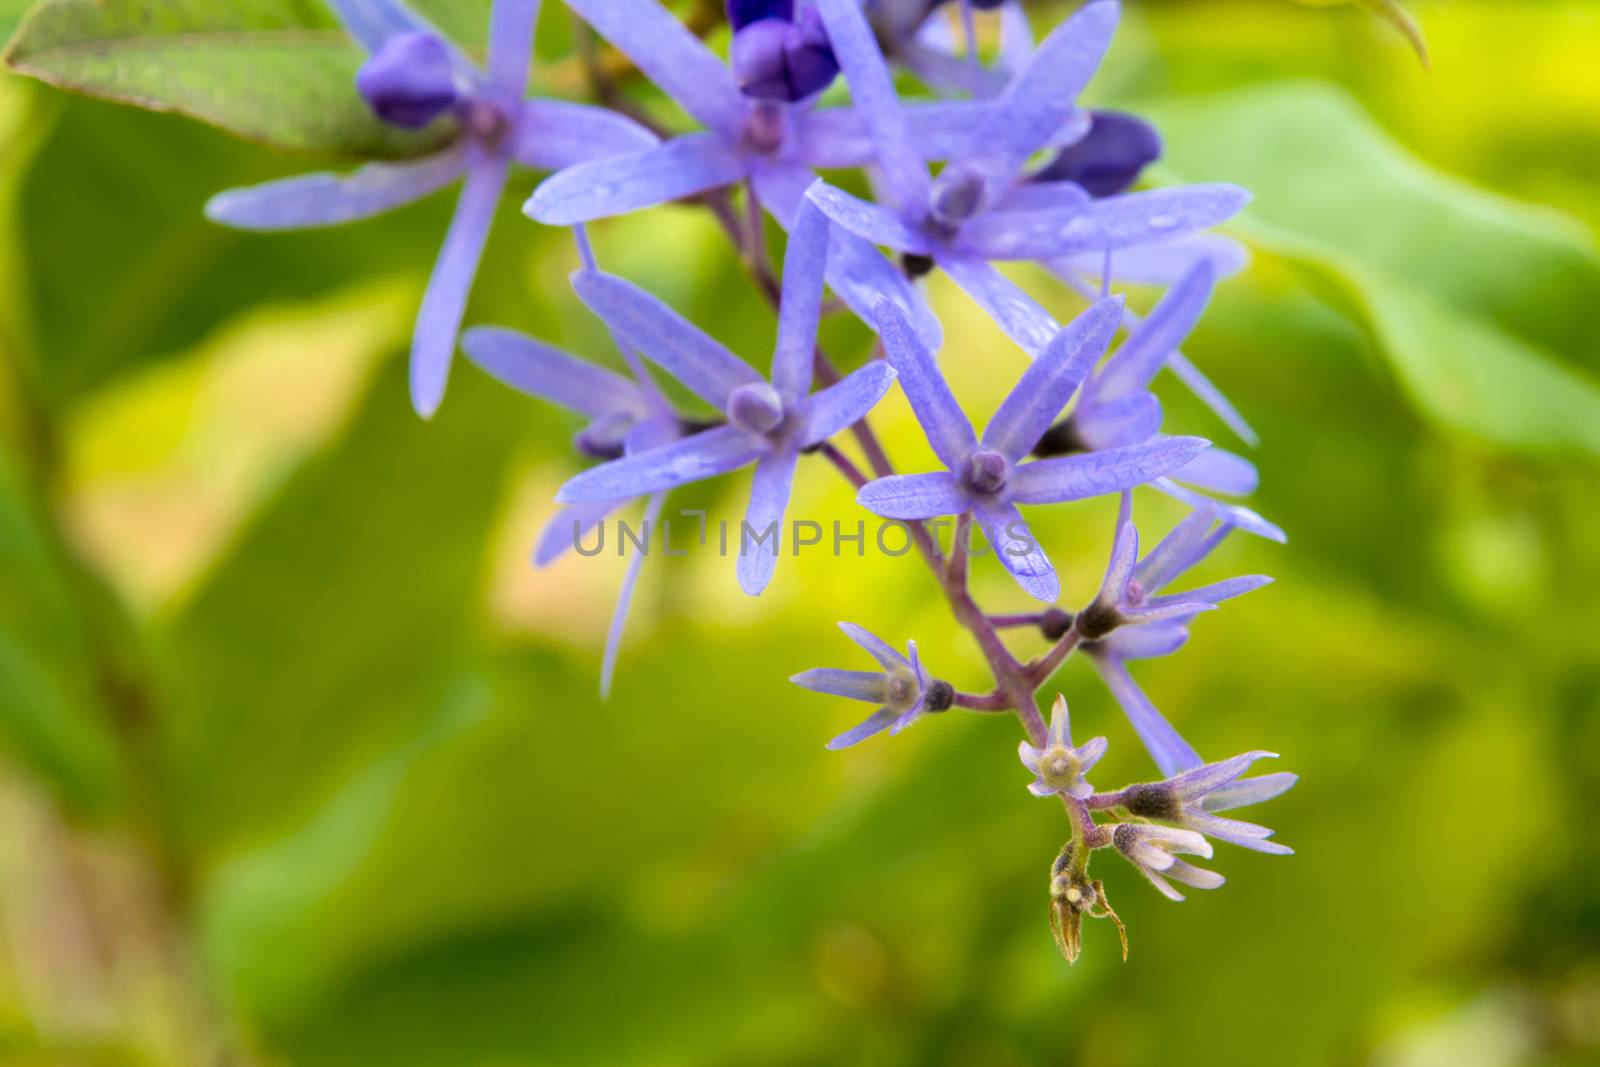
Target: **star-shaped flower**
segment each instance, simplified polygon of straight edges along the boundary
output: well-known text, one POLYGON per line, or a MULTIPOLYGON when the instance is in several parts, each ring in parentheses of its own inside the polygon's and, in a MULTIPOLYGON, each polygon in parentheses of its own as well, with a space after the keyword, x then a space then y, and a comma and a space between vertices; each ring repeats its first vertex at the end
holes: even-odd
POLYGON ((1130 786, 1119 793, 1120 805, 1136 816, 1172 823, 1189 831, 1255 851, 1276 855, 1292 855, 1293 849, 1269 840, 1274 831, 1266 827, 1235 819, 1218 816, 1215 812, 1264 802, 1286 791, 1297 782, 1297 775, 1284 771, 1244 780, 1240 778, 1257 759, 1276 758, 1276 753, 1253 751, 1224 760, 1199 766, 1161 782, 1130 786))
POLYGON ((561 503, 578 504, 654 493, 756 464, 750 502, 740 539, 737 569, 742 589, 755 596, 770 583, 782 537, 782 524, 800 454, 855 423, 875 405, 895 379, 894 369, 876 360, 820 392, 809 394, 828 240, 828 223, 815 209, 801 211, 785 256, 778 332, 770 381, 764 380, 749 365, 652 296, 621 278, 593 270, 580 271, 572 280, 580 297, 617 335, 725 415, 726 423, 671 443, 617 459, 572 478, 557 494, 561 503))
POLYGON ((1041 797, 1064 793, 1083 800, 1093 794, 1093 789, 1086 780, 1086 775, 1103 756, 1107 748, 1107 741, 1103 736, 1093 738, 1080 747, 1075 747, 1072 740, 1068 707, 1064 696, 1058 694, 1052 708, 1047 740, 1043 747, 1035 747, 1025 740, 1019 743, 1019 759, 1037 777, 1028 787, 1030 792, 1041 797))
POLYGON ((827 747, 836 750, 851 746, 887 728, 896 734, 925 714, 941 712, 951 707, 955 691, 948 683, 932 678, 921 665, 915 642, 907 641, 907 655, 902 656, 886 643, 862 628, 848 622, 839 622, 840 629, 879 663, 881 670, 870 672, 817 667, 793 676, 789 681, 809 690, 880 705, 866 720, 828 742, 827 747))
POLYGON ((655 143, 655 137, 632 121, 604 109, 559 101, 525 99, 538 0, 494 0, 487 67, 480 70, 427 23, 398 0, 332 0, 340 19, 371 56, 358 75, 357 87, 377 116, 400 127, 418 127, 446 115, 454 117, 460 132, 452 144, 437 154, 415 162, 367 164, 348 176, 317 173, 223 193, 208 202, 206 215, 217 222, 244 229, 273 231, 332 225, 371 217, 413 202, 464 177, 462 195, 435 267, 416 325, 411 357, 411 393, 416 411, 430 417, 442 400, 466 303, 511 163, 552 171, 599 156, 640 150, 655 143))
POLYGON ((1235 186, 1215 185, 1164 189, 1094 200, 1077 183, 1027 181, 1027 161, 1073 125, 1077 98, 1110 44, 1120 11, 1114 0, 1093 2, 1055 28, 994 104, 973 137, 977 148, 931 180, 871 31, 855 0, 816 0, 857 108, 873 133, 890 208, 870 203, 825 184, 808 193, 839 226, 900 253, 908 272, 925 272, 938 265, 1025 350, 1034 355, 1058 329, 1047 312, 992 267, 992 260, 1047 261, 1088 251, 1100 253, 1172 239, 1226 221, 1242 208, 1249 196, 1235 186))
POLYGON ((863 487, 857 501, 884 518, 911 520, 971 513, 1005 567, 1029 594, 1052 603, 1060 591, 1056 572, 1016 507, 1020 504, 1058 503, 1116 492, 1144 483, 1183 465, 1209 445, 1203 439, 1169 437, 1124 449, 1029 462, 1023 461, 1103 353, 1120 317, 1121 298, 1110 298, 1095 305, 1053 337, 1007 397, 979 440, 949 389, 931 353, 914 334, 899 309, 885 301, 878 306, 879 328, 887 356, 931 445, 948 470, 942 472, 884 477, 863 487))

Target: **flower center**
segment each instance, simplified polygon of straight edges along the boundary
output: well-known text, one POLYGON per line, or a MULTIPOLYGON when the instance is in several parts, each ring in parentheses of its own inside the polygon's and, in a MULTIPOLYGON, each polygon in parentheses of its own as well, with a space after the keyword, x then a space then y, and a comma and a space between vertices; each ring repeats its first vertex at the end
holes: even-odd
POLYGON ((946 168, 934 181, 930 197, 930 214, 933 220, 945 229, 953 231, 975 214, 981 203, 986 189, 983 175, 973 168, 957 164, 946 168))
POLYGON ((496 105, 483 100, 474 100, 463 109, 461 119, 463 127, 469 136, 489 146, 497 145, 507 134, 511 124, 506 112, 496 105))
POLYGON ((1007 483, 1009 472, 1009 463, 1003 455, 989 450, 979 450, 972 455, 968 462, 966 474, 967 485, 975 492, 981 495, 991 495, 1000 491, 1007 483))
POLYGON ((778 427, 784 419, 784 410, 781 398, 773 387, 767 382, 756 382, 738 386, 730 395, 727 407, 727 415, 732 424, 749 433, 765 436, 778 427))
POLYGON ((901 669, 891 675, 887 686, 886 703, 896 711, 904 711, 914 704, 919 694, 918 680, 908 671, 901 669))
POLYGON ((1081 773, 1081 762, 1071 750, 1061 746, 1054 746, 1043 753, 1040 760, 1040 774, 1047 784, 1054 786, 1068 786, 1076 782, 1081 773))
POLYGON ((770 156, 781 147, 785 139, 787 122, 787 108, 783 104, 768 100, 755 102, 747 111, 741 129, 741 142, 748 150, 770 156))

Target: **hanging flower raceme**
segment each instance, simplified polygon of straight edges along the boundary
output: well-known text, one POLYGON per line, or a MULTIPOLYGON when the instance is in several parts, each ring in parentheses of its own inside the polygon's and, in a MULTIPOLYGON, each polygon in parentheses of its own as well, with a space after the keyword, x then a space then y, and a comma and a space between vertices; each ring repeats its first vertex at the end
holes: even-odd
POLYGON ((1053 706, 1045 745, 1037 748, 1025 740, 1019 743, 1019 759, 1037 777, 1028 787, 1034 795, 1042 797, 1063 793, 1079 799, 1088 799, 1094 792, 1085 777, 1108 749, 1106 737, 1095 737, 1079 747, 1073 745, 1067 701, 1063 695, 1058 695, 1053 706))
POLYGON ((1017 505, 1061 503, 1115 492, 1142 484, 1185 464, 1208 446, 1202 439, 1174 437, 1109 452, 1023 462, 1106 348, 1120 315, 1120 297, 1100 302, 1055 335, 1031 365, 978 439, 933 358, 892 303, 880 303, 878 328, 888 357, 926 436, 947 471, 880 478, 861 489, 858 502, 878 516, 906 521, 970 514, 1005 567, 1028 594, 1052 603, 1060 593, 1056 571, 1019 511, 1017 505))
POLYGON ((879 705, 876 711, 861 723, 828 742, 827 748, 840 749, 851 746, 887 728, 897 734, 925 714, 943 712, 953 704, 954 691, 949 683, 932 678, 921 665, 915 642, 907 641, 907 655, 902 656, 886 643, 862 628, 843 621, 838 627, 879 663, 880 671, 862 671, 822 668, 808 670, 791 677, 791 682, 809 690, 879 705))
POLYGON ((417 412, 431 416, 443 398, 458 334, 481 255, 512 163, 553 171, 599 156, 637 151, 655 143, 655 137, 633 121, 601 108, 559 101, 525 99, 538 0, 494 0, 486 69, 474 66, 460 50, 398 0, 332 0, 345 27, 370 55, 357 77, 357 87, 376 115, 394 125, 412 129, 445 118, 455 121, 456 135, 440 153, 416 162, 367 164, 349 175, 313 174, 219 194, 206 207, 208 218, 241 229, 274 231, 333 225, 370 217, 407 205, 464 178, 463 193, 436 263, 416 324, 411 356, 411 394, 417 412))

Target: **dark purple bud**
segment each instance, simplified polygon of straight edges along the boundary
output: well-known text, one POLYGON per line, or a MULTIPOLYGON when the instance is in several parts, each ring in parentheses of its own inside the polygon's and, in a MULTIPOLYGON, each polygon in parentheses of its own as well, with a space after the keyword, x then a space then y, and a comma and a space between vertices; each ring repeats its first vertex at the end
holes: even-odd
POLYGON ((424 127, 454 106, 461 96, 448 50, 444 43, 432 34, 417 32, 393 37, 361 67, 357 75, 357 88, 375 114, 389 124, 412 129, 424 127))
POLYGON ((930 212, 936 221, 953 230, 973 216, 981 204, 985 190, 983 175, 971 167, 955 164, 945 168, 934 181, 930 198, 930 212))
POLYGON ((1113 196, 1131 187, 1146 166, 1160 158, 1162 151, 1161 138, 1153 127, 1137 117, 1117 112, 1093 111, 1089 132, 1078 142, 1062 150, 1051 163, 1033 177, 1037 180, 1075 182, 1096 198, 1113 196))
POLYGON ((818 15, 814 9, 807 8, 796 21, 769 18, 749 24, 735 33, 731 47, 732 66, 740 88, 746 95, 760 99, 797 102, 824 90, 838 74, 839 68, 818 15))
POLYGON ((1009 473, 1009 463, 1002 454, 989 450, 980 450, 973 453, 968 462, 966 474, 966 484, 975 492, 981 495, 993 495, 1006 485, 1009 473))
POLYGON ((756 382, 740 386, 733 391, 729 398, 727 409, 729 420, 732 424, 752 434, 766 435, 780 425, 784 416, 782 400, 774 388, 766 382, 756 382))
POLYGON ((928 686, 924 699, 924 711, 928 713, 939 713, 947 710, 954 704, 955 694, 954 688, 949 682, 935 678, 928 686))
POLYGON ((620 458, 624 455, 626 435, 634 424, 634 420, 624 415, 611 415, 594 420, 574 438, 574 445, 580 453, 596 459, 607 460, 620 458))
POLYGON ((793 0, 727 0, 726 6, 727 18, 732 28, 736 31, 759 21, 773 19, 789 22, 793 17, 793 0))

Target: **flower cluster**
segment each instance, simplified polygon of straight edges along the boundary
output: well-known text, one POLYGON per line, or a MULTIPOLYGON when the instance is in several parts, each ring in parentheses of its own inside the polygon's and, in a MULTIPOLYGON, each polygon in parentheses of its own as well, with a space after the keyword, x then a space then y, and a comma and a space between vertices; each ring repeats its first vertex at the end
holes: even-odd
MULTIPOLYGON (((271 230, 342 223, 386 212, 461 179, 465 185, 417 321, 410 365, 414 405, 426 417, 442 402, 455 348, 504 385, 582 414, 575 451, 597 463, 560 487, 558 513, 533 553, 536 565, 549 564, 615 511, 642 499, 647 528, 675 488, 753 468, 736 572, 744 592, 759 596, 774 578, 781 539, 746 535, 781 527, 801 467, 832 466, 852 481, 864 510, 905 524, 959 624, 973 635, 994 682, 991 692, 965 693, 928 672, 913 640, 904 655, 857 625, 840 624, 878 670, 809 669, 791 680, 807 689, 866 702, 876 710, 828 744, 839 749, 952 709, 1015 713, 1028 733, 1019 750, 1034 795, 1062 803, 1070 836, 1051 869, 1051 926, 1065 955, 1077 958, 1082 917, 1117 919, 1088 864, 1095 851, 1112 848, 1170 899, 1182 900, 1172 883, 1214 889, 1223 878, 1178 857, 1212 858, 1212 839, 1261 852, 1286 853, 1265 828, 1216 814, 1273 798, 1295 784, 1292 773, 1242 777, 1262 751, 1208 763, 1155 707, 1129 674, 1128 662, 1178 651, 1193 619, 1269 580, 1238 577, 1171 594, 1163 590, 1237 530, 1281 541, 1281 530, 1236 500, 1256 489, 1254 466, 1200 437, 1169 434, 1152 383, 1168 369, 1248 445, 1254 435, 1219 390, 1179 351, 1220 281, 1244 263, 1239 247, 1208 230, 1242 210, 1248 194, 1228 185, 1139 188, 1143 171, 1163 150, 1158 132, 1134 115, 1084 109, 1078 101, 1109 47, 1120 16, 1117 0, 1092 0, 1036 43, 1019 0, 727 0, 730 52, 724 60, 656 0, 565 0, 572 12, 679 106, 694 128, 672 133, 634 111, 527 96, 538 0, 496 0, 482 67, 399 0, 331 0, 367 57, 354 86, 379 120, 403 128, 449 124, 448 147, 420 162, 369 164, 346 176, 317 174, 217 195, 207 213, 226 225, 271 230), (685 200, 712 208, 776 309, 772 358, 759 368, 631 281, 600 269, 583 228, 596 220, 685 200), (507 329, 462 328, 476 269, 513 164, 549 172, 523 208, 537 224, 573 228, 582 266, 570 279, 577 298, 607 326, 628 373, 618 373, 507 329), (923 277, 945 273, 1032 360, 979 435, 941 370, 942 324, 923 298, 923 277), (1075 745, 1063 697, 1044 723, 1036 695, 1074 651, 1091 661, 1164 777, 1102 792, 1087 780, 1109 747, 1105 736, 1075 745), (1020 509, 1121 494, 1110 559, 1098 594, 1078 612, 1060 608, 1057 568, 1020 509), (868 417, 898 383, 943 470, 897 474, 868 417), (992 615, 976 604, 967 582, 974 525, 1035 611, 992 615), (817 341, 821 317, 848 309, 878 336, 870 358, 843 374, 817 341), (1064 323, 996 267, 1008 263, 1038 263, 1088 308, 1064 323), (1181 502, 1189 514, 1142 557, 1131 491, 1147 486, 1181 502), (1050 642, 1044 655, 1023 662, 1001 637, 1004 629, 1028 626, 1050 642), (1123 281, 1163 287, 1164 296, 1141 318, 1111 289, 1123 281), (764 215, 788 234, 779 274, 768 261, 764 215), (980 17, 999 26, 999 51, 986 61, 977 31, 980 17), (895 68, 911 73, 933 96, 914 100, 896 89, 895 68), (663 374, 706 408, 682 409, 657 382, 663 374), (865 471, 837 445, 848 433, 869 463, 865 471), (948 549, 930 531, 941 518, 956 531, 948 549)), ((608 690, 642 553, 631 562, 605 653, 601 690, 608 690)), ((597 100, 625 100, 592 63, 597 100)))

